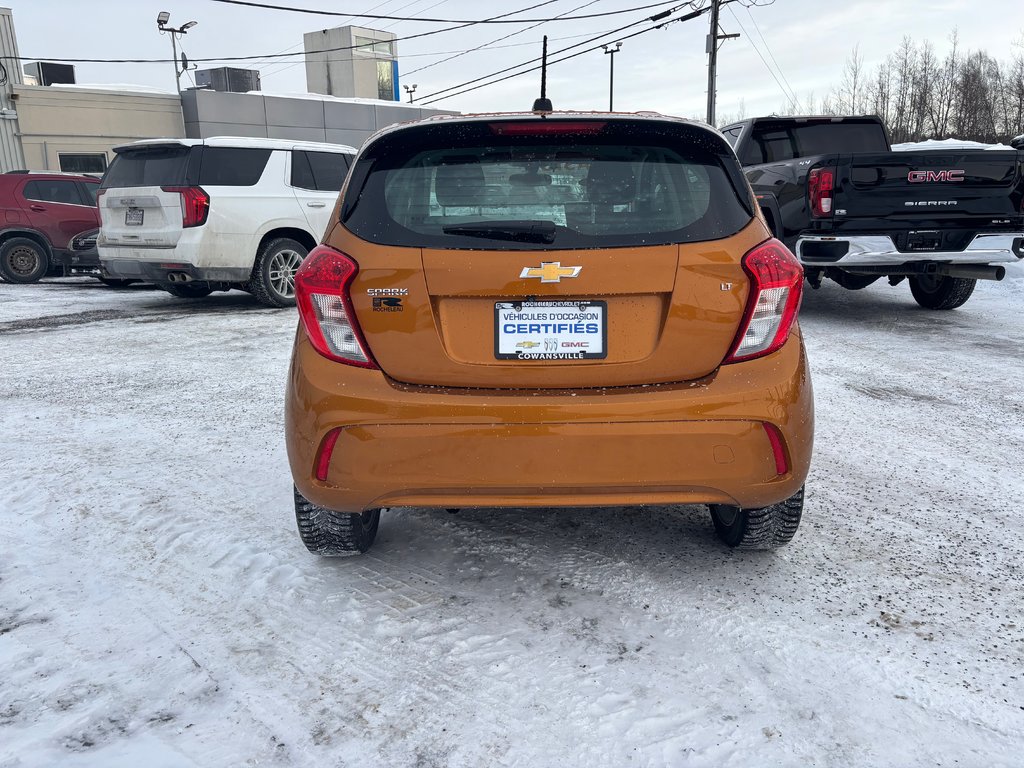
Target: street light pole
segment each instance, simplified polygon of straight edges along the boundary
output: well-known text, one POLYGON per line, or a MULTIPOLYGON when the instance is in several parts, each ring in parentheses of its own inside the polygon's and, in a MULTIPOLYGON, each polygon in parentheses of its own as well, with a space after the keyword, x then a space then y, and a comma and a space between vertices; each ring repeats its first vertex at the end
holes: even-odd
POLYGON ((179 28, 174 28, 168 25, 170 16, 169 12, 163 11, 158 14, 157 21, 158 29, 162 34, 166 32, 170 33, 172 43, 173 63, 175 74, 177 91, 180 93, 181 89, 180 84, 180 77, 187 67, 183 66, 179 71, 179 64, 176 40, 178 35, 185 35, 189 29, 197 25, 197 21, 190 21, 184 24, 179 28))
POLYGON ((610 55, 610 72, 609 95, 609 112, 613 112, 614 77, 614 55, 619 52, 622 46, 622 41, 617 41, 614 46, 608 45, 602 45, 605 54, 610 55))
POLYGON ((410 85, 403 85, 404 90, 406 91, 409 97, 409 103, 412 104, 414 103, 414 99, 413 95, 417 88, 417 84, 410 85))

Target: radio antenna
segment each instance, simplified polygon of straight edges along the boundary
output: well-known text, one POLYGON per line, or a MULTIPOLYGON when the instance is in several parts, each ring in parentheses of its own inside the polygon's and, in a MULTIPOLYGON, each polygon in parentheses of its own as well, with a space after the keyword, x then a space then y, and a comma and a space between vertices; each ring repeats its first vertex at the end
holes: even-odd
POLYGON ((533 105, 533 111, 537 113, 549 113, 553 111, 553 106, 551 100, 546 97, 546 77, 547 55, 547 35, 543 36, 542 52, 541 83, 540 98, 536 99, 533 105))

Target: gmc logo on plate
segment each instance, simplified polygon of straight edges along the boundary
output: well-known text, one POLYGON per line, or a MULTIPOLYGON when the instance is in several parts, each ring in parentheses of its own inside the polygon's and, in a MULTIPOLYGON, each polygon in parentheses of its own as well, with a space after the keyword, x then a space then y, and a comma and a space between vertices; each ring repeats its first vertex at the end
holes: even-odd
POLYGON ((939 171, 910 171, 908 174, 908 181, 912 183, 933 182, 963 182, 965 170, 941 170, 939 171))

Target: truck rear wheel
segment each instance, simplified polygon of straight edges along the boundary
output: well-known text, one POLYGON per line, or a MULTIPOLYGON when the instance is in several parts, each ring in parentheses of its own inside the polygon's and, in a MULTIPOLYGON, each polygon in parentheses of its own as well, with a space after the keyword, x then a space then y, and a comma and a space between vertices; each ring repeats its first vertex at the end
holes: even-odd
POLYGON ((949 310, 962 306, 971 296, 975 288, 977 280, 973 279, 933 275, 923 275, 910 277, 910 286, 913 297, 921 307, 934 310, 949 310))
POLYGON ((801 488, 797 493, 781 502, 759 509, 744 509, 722 505, 710 505, 709 507, 716 532, 721 540, 730 547, 740 549, 761 550, 774 549, 789 543, 797 531, 802 513, 805 489, 801 488))

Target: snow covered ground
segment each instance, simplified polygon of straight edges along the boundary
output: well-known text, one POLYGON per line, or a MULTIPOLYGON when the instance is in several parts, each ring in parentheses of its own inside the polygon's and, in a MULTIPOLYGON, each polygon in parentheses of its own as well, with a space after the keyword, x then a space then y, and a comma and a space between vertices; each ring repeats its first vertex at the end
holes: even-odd
POLYGON ((1000 284, 983 283, 966 307, 942 314, 918 310, 905 285, 847 292, 830 283, 807 295, 802 314, 817 395, 817 439, 804 522, 793 545, 775 554, 733 553, 717 545, 705 508, 549 511, 388 512, 371 555, 332 562, 308 555, 295 533, 282 431, 282 397, 295 313, 263 309, 237 291, 190 304, 151 289, 110 290, 87 278, 0 289, 0 767, 365 766, 1020 766, 1024 752, 1024 268, 1000 284))

